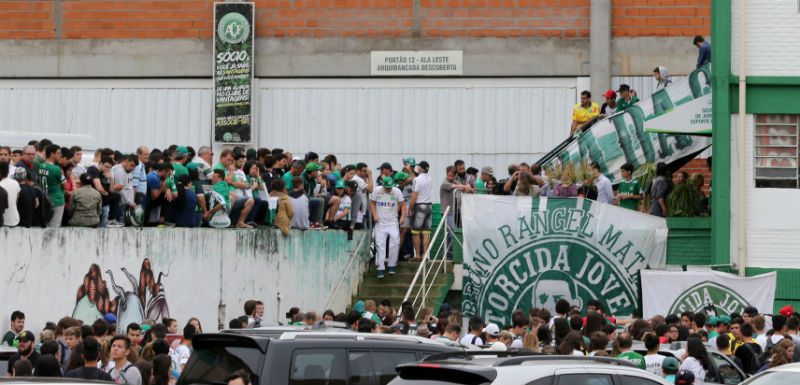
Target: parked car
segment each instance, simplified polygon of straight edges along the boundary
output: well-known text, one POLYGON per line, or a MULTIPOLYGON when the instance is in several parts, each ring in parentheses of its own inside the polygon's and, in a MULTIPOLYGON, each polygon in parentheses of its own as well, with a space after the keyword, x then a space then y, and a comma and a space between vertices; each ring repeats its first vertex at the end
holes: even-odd
MULTIPOLYGON (((743 382, 748 376, 739 367, 734 364, 732 360, 717 351, 716 348, 707 345, 706 348, 710 357, 711 366, 707 372, 704 381, 705 384, 721 384, 734 385, 743 382)), ((676 357, 679 361, 685 351, 685 341, 681 342, 675 342, 671 344, 662 344, 659 350, 660 355, 676 357)), ((635 342, 632 348, 638 353, 645 355, 647 350, 641 342, 635 342)))
POLYGON ((800 384, 800 363, 795 363, 793 364, 788 364, 769 369, 759 374, 752 377, 740 385, 795 385, 800 384))
POLYGON ((670 385, 664 379, 637 368, 627 361, 606 357, 586 357, 531 354, 519 352, 460 352, 431 356, 418 363, 403 364, 397 367, 398 376, 389 385, 450 385, 459 384, 470 385, 481 384, 504 385, 670 385))
POLYGON ((8 363, 10 358, 16 353, 18 349, 13 347, 5 346, 0 346, 0 378, 6 375, 8 368, 8 363))
POLYGON ((282 333, 279 339, 253 335, 226 333, 197 335, 193 340, 194 351, 176 385, 207 384, 225 384, 225 379, 233 372, 244 368, 251 376, 253 385, 308 385, 315 384, 338 385, 385 385, 396 376, 395 367, 400 364, 418 361, 433 354, 463 350, 420 337, 381 334, 312 332, 282 333))

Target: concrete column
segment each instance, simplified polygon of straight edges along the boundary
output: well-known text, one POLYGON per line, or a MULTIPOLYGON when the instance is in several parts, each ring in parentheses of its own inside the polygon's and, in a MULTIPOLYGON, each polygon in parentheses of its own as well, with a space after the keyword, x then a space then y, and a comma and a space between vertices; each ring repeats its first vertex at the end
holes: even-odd
POLYGON ((590 66, 589 73, 591 80, 591 90, 594 102, 602 103, 602 94, 611 87, 611 71, 612 67, 611 54, 611 0, 591 0, 590 14, 590 66))

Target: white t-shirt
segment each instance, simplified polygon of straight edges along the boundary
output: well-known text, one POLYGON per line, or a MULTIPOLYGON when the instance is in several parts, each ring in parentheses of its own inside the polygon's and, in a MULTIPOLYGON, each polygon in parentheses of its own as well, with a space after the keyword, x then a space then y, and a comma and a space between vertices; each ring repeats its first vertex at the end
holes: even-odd
POLYGON ((356 193, 361 196, 361 203, 360 207, 353 208, 356 213, 356 223, 362 223, 365 212, 366 214, 367 196, 366 189, 368 185, 362 178, 356 175, 351 179, 356 182, 358 186, 356 193))
POLYGON ((692 357, 687 357, 680 366, 679 371, 687 370, 693 373, 695 377, 694 385, 699 385, 704 383, 704 379, 706 374, 706 370, 702 366, 702 365, 696 358, 692 357))
POLYGON ((17 202, 18 196, 21 190, 19 183, 15 180, 10 178, 6 178, 0 181, 0 186, 5 190, 8 196, 8 207, 4 212, 2 216, 3 218, 3 224, 6 226, 18 226, 20 219, 17 207, 17 202))
MULTIPOLYGON (((768 344, 767 343, 767 335, 765 334, 761 335, 756 338, 756 342, 761 346, 763 350, 765 350, 768 344)), ((773 345, 777 345, 779 343, 784 339, 783 335, 777 334, 773 334, 772 337, 772 341, 773 345)))
POLYGON ((432 198, 433 182, 431 177, 426 173, 420 173, 412 182, 412 191, 418 193, 416 203, 432 203, 432 198))
POLYGON ((466 334, 460 341, 461 344, 465 346, 469 345, 482 346, 483 342, 480 336, 476 336, 471 334, 466 334))
POLYGON ((119 192, 121 196, 121 202, 124 206, 134 202, 134 197, 135 193, 133 187, 131 174, 127 172, 121 164, 119 164, 112 167, 111 171, 113 176, 112 191, 113 189, 113 185, 119 184, 124 187, 119 192))
POLYGON ((175 350, 175 354, 177 361, 177 367, 180 368, 180 365, 185 365, 188 361, 191 355, 190 349, 186 345, 180 344, 175 350))
POLYGON ((510 348, 515 349, 513 348, 519 349, 523 348, 524 345, 523 340, 522 338, 515 338, 510 346, 510 348))
POLYGON ((507 349, 508 349, 504 343, 498 341, 493 343, 485 350, 494 351, 507 351, 507 349))
POLYGON ((340 201, 337 211, 337 217, 343 213, 346 209, 351 209, 351 211, 345 216, 339 219, 340 220, 349 221, 352 215, 352 209, 351 208, 352 202, 351 198, 347 195, 343 195, 340 201))
MULTIPOLYGON (((235 169, 233 180, 236 182, 243 182, 247 183, 248 179, 243 170, 239 169, 235 169)), ((249 189, 245 189, 235 188, 234 190, 237 198, 245 197, 249 197, 248 198, 252 197, 252 193, 249 189)))
POLYGON ((597 201, 602 203, 611 204, 613 203, 614 196, 611 182, 608 178, 601 174, 596 182, 598 193, 597 201))
POLYGON ((658 376, 663 376, 662 365, 665 356, 660 355, 656 353, 657 354, 647 355, 644 356, 645 360, 646 368, 647 371, 654 374, 658 376))
POLYGON ((384 187, 379 187, 374 190, 370 197, 370 200, 376 202, 376 208, 379 219, 379 224, 384 225, 398 225, 398 210, 399 204, 403 203, 404 199, 402 193, 398 188, 393 187, 388 193, 384 187))

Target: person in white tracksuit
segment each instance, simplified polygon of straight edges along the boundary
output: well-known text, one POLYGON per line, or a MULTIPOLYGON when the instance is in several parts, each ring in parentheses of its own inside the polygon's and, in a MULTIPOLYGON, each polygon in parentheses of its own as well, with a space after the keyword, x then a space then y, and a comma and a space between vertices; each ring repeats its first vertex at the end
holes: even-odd
POLYGON ((370 207, 375 225, 374 231, 376 250, 377 278, 383 278, 387 246, 387 237, 389 238, 388 245, 389 249, 388 264, 388 274, 395 274, 399 251, 399 224, 405 223, 407 211, 403 194, 395 185, 393 178, 385 176, 382 179, 382 187, 377 187, 370 196, 370 207), (398 208, 399 206, 400 217, 398 222, 398 208))

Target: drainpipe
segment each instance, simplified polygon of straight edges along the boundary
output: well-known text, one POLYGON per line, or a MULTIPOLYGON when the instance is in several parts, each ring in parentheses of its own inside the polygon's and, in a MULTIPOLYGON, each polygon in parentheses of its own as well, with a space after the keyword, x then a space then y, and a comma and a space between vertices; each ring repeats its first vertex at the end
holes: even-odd
POLYGON ((745 277, 745 272, 746 254, 745 221, 746 217, 745 210, 745 143, 746 103, 746 17, 747 0, 739 0, 739 93, 739 118, 737 130, 738 157, 737 161, 738 171, 738 207, 739 219, 737 225, 738 234, 737 238, 738 244, 738 272, 740 276, 745 277))

